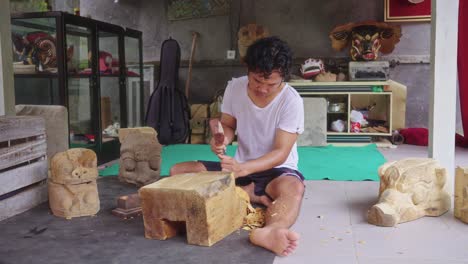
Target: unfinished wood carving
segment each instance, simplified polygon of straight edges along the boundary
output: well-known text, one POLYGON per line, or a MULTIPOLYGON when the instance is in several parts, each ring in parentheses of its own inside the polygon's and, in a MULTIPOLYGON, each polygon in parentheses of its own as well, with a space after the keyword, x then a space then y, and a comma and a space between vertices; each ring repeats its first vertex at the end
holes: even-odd
POLYGON ((241 27, 238 32, 238 42, 239 54, 239 58, 243 61, 246 55, 247 50, 249 46, 259 39, 264 38, 269 36, 269 32, 267 28, 261 25, 253 24, 248 24, 248 25, 241 27))
POLYGON ((236 189, 233 174, 225 172, 204 172, 200 173, 190 173, 177 175, 162 179, 155 183, 142 187, 139 192, 143 214, 146 238, 164 240, 172 237, 186 229, 188 243, 197 245, 210 246, 242 226, 243 220, 246 215, 247 204, 245 200, 245 195, 239 195, 236 189))
POLYGON ((395 226, 396 224, 414 220, 424 216, 440 216, 449 210, 451 202, 448 193, 443 189, 446 181, 446 171, 437 161, 427 158, 409 158, 398 161, 386 163, 379 168, 380 183, 379 198, 379 202, 368 211, 368 222, 375 225, 382 226, 395 226))
POLYGON ((459 167, 456 170, 455 189, 454 213, 455 217, 468 224, 468 168, 463 168, 459 167))
POLYGON ((119 180, 125 182, 141 186, 152 183, 160 179, 161 152, 162 146, 158 141, 156 131, 150 127, 142 127, 140 128, 127 128, 119 130, 119 137, 121 144, 121 152, 119 172, 119 180))
POLYGON ((96 154, 92 150, 81 148, 77 148, 58 153, 51 159, 48 182, 49 194, 49 205, 54 215, 61 217, 69 218, 83 216, 94 215, 100 210, 100 204, 96 181, 98 175, 96 154))

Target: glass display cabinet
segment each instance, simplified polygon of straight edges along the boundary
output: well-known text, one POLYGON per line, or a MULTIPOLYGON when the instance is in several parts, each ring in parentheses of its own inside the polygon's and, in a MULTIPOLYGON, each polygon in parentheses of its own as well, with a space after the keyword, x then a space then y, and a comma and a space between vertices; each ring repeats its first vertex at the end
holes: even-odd
POLYGON ((16 104, 57 105, 67 106, 69 117, 70 147, 83 147, 92 149, 97 153, 99 164, 119 157, 118 128, 141 126, 144 114, 143 103, 142 33, 138 31, 87 18, 59 12, 12 14, 12 33, 15 81, 16 104))

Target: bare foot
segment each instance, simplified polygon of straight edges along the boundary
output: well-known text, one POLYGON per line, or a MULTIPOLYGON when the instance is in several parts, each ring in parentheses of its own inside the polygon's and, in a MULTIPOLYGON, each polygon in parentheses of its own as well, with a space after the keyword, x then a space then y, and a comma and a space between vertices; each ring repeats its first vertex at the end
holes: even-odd
POLYGON ((254 190, 254 183, 252 183, 246 186, 241 186, 242 189, 247 192, 250 198, 250 201, 253 203, 263 204, 264 206, 268 207, 270 206, 272 202, 270 198, 269 197, 265 195, 259 196, 255 195, 254 190))
POLYGON ((250 241, 255 245, 263 247, 271 251, 280 256, 287 256, 294 252, 298 244, 299 234, 290 230, 286 228, 270 227, 266 227, 253 230, 250 234, 250 241))

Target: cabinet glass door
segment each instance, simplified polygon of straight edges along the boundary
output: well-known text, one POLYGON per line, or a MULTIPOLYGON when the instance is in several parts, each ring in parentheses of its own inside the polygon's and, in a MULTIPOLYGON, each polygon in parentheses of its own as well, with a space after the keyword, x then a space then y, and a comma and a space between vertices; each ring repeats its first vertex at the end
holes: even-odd
POLYGON ((98 30, 98 47, 99 53, 98 58, 98 62, 100 90, 99 98, 100 102, 101 129, 102 141, 103 144, 114 141, 118 143, 118 131, 122 124, 121 101, 121 86, 120 49, 119 34, 102 30, 98 30))
POLYGON ((45 105, 64 105, 59 89, 58 78, 59 59, 57 58, 59 51, 57 44, 57 21, 55 17, 44 17, 42 18, 16 18, 11 20, 13 56, 13 63, 15 91, 15 104, 22 104, 45 105))
POLYGON ((125 36, 125 56, 126 68, 126 88, 127 120, 128 127, 135 127, 142 126, 143 111, 143 107, 142 82, 142 67, 140 53, 140 45, 141 43, 139 38, 129 36, 125 36))
POLYGON ((93 31, 89 28, 66 23, 65 28, 65 36, 67 52, 67 64, 66 68, 67 76, 69 121, 70 139, 70 147, 85 147, 94 148, 97 143, 96 109, 95 82, 94 80, 95 76, 92 65, 93 50, 92 45, 93 31))

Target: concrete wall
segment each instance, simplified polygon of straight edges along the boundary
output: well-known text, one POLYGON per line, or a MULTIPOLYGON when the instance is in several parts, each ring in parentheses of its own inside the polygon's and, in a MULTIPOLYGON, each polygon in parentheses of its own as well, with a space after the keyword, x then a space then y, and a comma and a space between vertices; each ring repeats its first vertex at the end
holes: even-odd
MULTIPOLYGON (((145 62, 159 61, 161 45, 164 39, 171 37, 177 40, 181 47, 183 61, 189 58, 192 38, 191 31, 198 31, 200 35, 195 55, 195 61, 207 60, 214 61, 216 66, 195 66, 192 77, 190 101, 195 103, 209 101, 216 90, 224 88, 227 81, 233 76, 241 76, 246 70, 238 64, 224 60, 227 49, 236 49, 238 27, 253 22, 266 26, 272 34, 279 36, 289 43, 297 58, 318 57, 340 57, 347 56, 346 52, 336 53, 331 49, 328 33, 337 25, 353 21, 372 20, 383 21, 383 1, 366 1, 352 0, 297 0, 293 2, 281 0, 232 0, 231 12, 229 16, 224 16, 175 21, 168 21, 166 13, 167 1, 139 0, 140 1, 120 0, 117 4, 112 0, 81 0, 81 13, 100 20, 143 31, 144 58, 145 62)), ((430 22, 424 23, 402 23, 402 39, 388 59, 399 59, 401 63, 391 70, 391 78, 406 85, 408 89, 406 127, 428 127, 430 67, 428 63, 430 51, 430 22), (404 64, 405 61, 422 61, 425 63, 404 64)), ((187 72, 186 68, 182 67, 180 73, 180 87, 183 89, 187 72)))
POLYGON ((0 116, 7 115, 15 115, 14 102, 15 101, 14 92, 13 67, 11 39, 11 30, 9 8, 9 0, 0 0, 0 4, 3 8, 0 9, 0 116))

